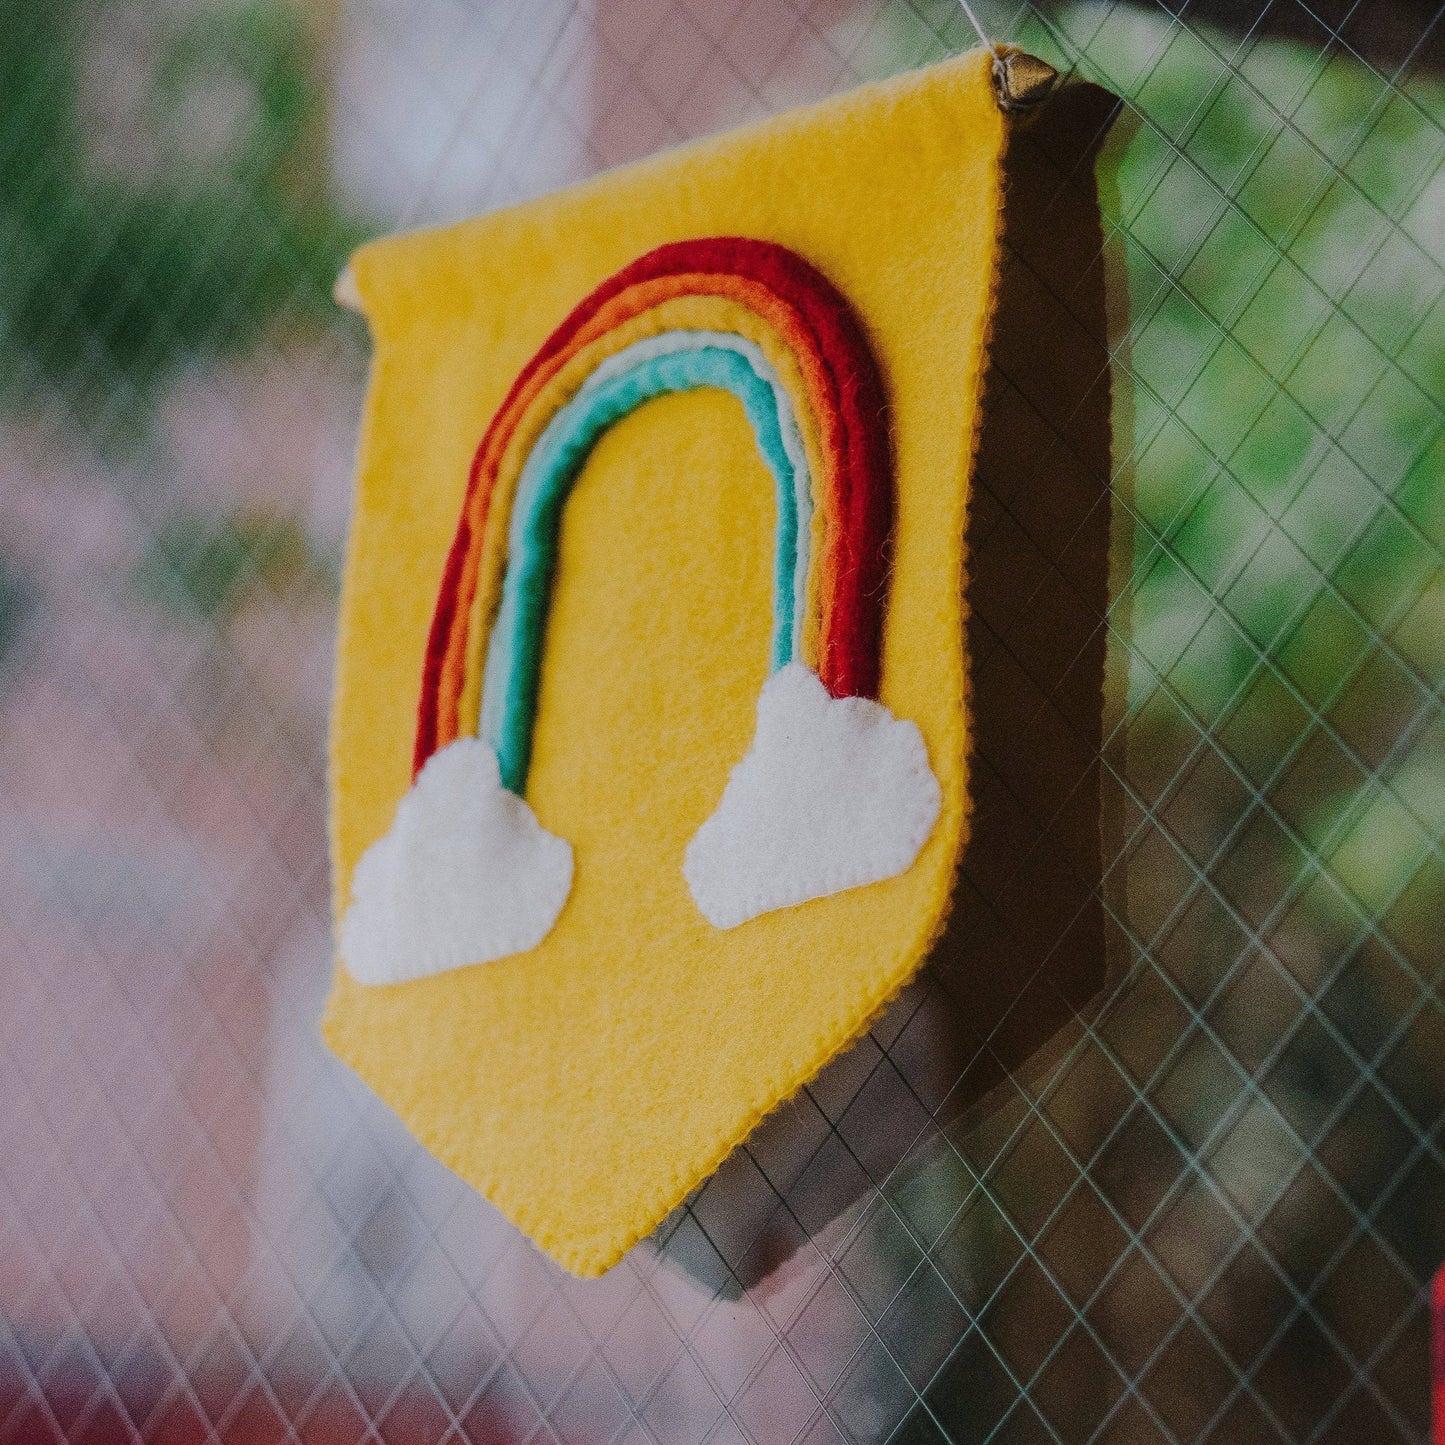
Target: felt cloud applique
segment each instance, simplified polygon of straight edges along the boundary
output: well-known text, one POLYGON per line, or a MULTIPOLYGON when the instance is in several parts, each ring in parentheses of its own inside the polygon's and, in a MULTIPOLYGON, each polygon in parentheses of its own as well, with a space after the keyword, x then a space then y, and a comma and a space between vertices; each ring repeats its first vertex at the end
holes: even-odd
POLYGON ((715 927, 731 928, 759 915, 895 876, 912 865, 937 819, 942 798, 920 732, 913 722, 897 720, 883 705, 862 697, 832 698, 813 672, 794 662, 771 676, 759 696, 757 729, 751 750, 733 771, 718 809, 699 829, 688 847, 683 871, 698 907, 715 927))
POLYGON ((398 984, 473 963, 489 962, 536 947, 552 928, 572 888, 573 860, 571 845, 542 828, 526 801, 501 786, 496 755, 486 743, 472 736, 454 741, 430 758, 398 806, 392 828, 360 858, 353 876, 353 901, 342 924, 340 947, 352 976, 366 984, 398 984))

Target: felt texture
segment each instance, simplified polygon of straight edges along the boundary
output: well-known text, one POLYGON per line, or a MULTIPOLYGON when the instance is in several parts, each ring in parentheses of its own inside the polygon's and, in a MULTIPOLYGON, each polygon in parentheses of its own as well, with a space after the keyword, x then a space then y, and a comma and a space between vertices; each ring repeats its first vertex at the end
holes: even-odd
POLYGON ((802 658, 803 614, 807 603, 815 484, 796 407, 778 371, 758 345, 747 338, 716 331, 693 330, 661 334, 628 348, 626 357, 620 354, 601 363, 588 384, 588 390, 638 362, 700 350, 736 352, 772 394, 766 404, 750 381, 739 391, 730 386, 727 368, 715 379, 703 376, 696 383, 734 391, 751 419, 754 409, 762 412, 754 428, 758 446, 778 488, 778 538, 776 546, 774 669, 802 658), (785 553, 792 553, 791 567, 786 562, 785 553))
MULTIPOLYGON (((488 509, 488 527, 478 550, 477 576, 468 627, 456 700, 440 701, 436 744, 477 731, 483 670, 476 660, 485 656, 508 558, 507 541, 509 511, 522 470, 542 431, 588 379, 620 352, 672 332, 706 331, 757 347, 788 393, 814 493, 806 508, 811 520, 807 557, 820 554, 822 543, 821 482, 825 469, 821 441, 811 410, 811 393, 796 358, 773 328, 756 312, 723 296, 691 295, 667 299, 623 321, 585 347, 579 347, 539 391, 509 440, 498 466, 488 509)), ((819 569, 810 568, 805 590, 794 589, 804 601, 799 608, 802 657, 812 667, 817 668, 817 618, 821 580, 819 569)))
POLYGON ((522 369, 485 431, 473 460, 462 511, 439 590, 427 651, 413 766, 457 733, 456 712, 464 692, 472 603, 489 537, 506 527, 493 508, 509 504, 498 484, 498 457, 541 389, 578 349, 659 303, 691 294, 725 296, 759 312, 797 354, 825 445, 819 508, 826 522, 815 556, 821 579, 818 587, 817 666, 824 683, 836 695, 876 693, 892 511, 885 395, 865 337, 846 300, 816 268, 785 246, 755 238, 711 237, 656 247, 602 282, 569 313, 522 369))
POLYGON ((938 817, 941 795, 916 724, 894 718, 882 704, 860 697, 832 698, 813 671, 793 662, 768 679, 758 701, 756 730, 750 751, 732 773, 718 808, 701 826, 687 847, 683 872, 701 912, 718 928, 732 928, 766 913, 897 876, 912 865, 938 817))
POLYGON ((599 435, 640 405, 661 395, 707 385, 731 393, 739 399, 776 485, 777 513, 773 591, 772 668, 783 667, 797 655, 794 589, 800 569, 806 577, 807 557, 798 540, 808 536, 810 483, 791 406, 765 359, 748 343, 701 333, 674 333, 636 344, 606 361, 547 427, 524 468, 512 514, 508 568, 486 658, 481 718, 481 735, 495 747, 504 785, 519 794, 525 787, 542 654, 542 645, 563 504, 599 435))
POLYGON ((570 892, 574 862, 570 846, 541 827, 525 801, 503 786, 494 750, 476 738, 464 738, 433 755, 399 805, 390 830, 369 847, 356 866, 352 881, 353 900, 340 925, 340 951, 353 978, 371 985, 399 983, 470 964, 488 962, 534 948, 550 931, 570 892))
POLYGON ((659 1222, 775 1107, 853 1040, 918 969, 945 920, 967 829, 963 545, 982 365, 994 282, 1005 127, 989 83, 990 57, 976 53, 641 164, 501 214, 363 247, 352 268, 375 338, 344 583, 332 740, 332 834, 337 918, 349 904, 356 861, 388 829, 411 778, 421 665, 478 443, 520 372, 579 298, 654 248, 709 235, 770 237, 810 262, 856 312, 886 386, 896 507, 877 699, 919 729, 940 790, 940 815, 912 866, 898 876, 718 930, 699 913, 681 869, 686 850, 751 744, 771 637, 775 489, 737 401, 708 387, 660 397, 619 421, 595 445, 566 505, 550 606, 526 800, 542 826, 574 848, 572 892, 549 934, 531 952, 386 988, 367 988, 338 967, 322 1025, 326 1039, 428 1147, 571 1271, 596 1275, 659 1222))

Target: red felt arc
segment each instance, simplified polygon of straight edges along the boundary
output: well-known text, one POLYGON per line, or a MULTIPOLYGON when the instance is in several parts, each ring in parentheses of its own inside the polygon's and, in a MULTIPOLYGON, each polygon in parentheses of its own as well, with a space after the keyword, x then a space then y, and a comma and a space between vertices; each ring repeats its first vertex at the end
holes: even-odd
POLYGON ((476 553, 485 534, 497 460, 540 383, 562 366, 602 309, 632 291, 669 278, 684 279, 693 294, 728 294, 736 281, 768 296, 770 308, 786 318, 785 331, 800 339, 804 370, 820 378, 826 415, 820 429, 834 439, 828 450, 832 485, 823 500, 831 543, 827 569, 828 596, 819 637, 819 676, 833 696, 877 696, 893 510, 890 448, 883 383, 862 327, 845 298, 816 268, 785 246, 749 238, 721 237, 673 243, 649 251, 602 282, 567 315, 520 371, 487 428, 474 455, 459 521, 446 559, 429 635, 418 712, 414 765, 417 771, 438 747, 455 735, 455 720, 444 718, 444 674, 465 647, 476 576, 476 553))

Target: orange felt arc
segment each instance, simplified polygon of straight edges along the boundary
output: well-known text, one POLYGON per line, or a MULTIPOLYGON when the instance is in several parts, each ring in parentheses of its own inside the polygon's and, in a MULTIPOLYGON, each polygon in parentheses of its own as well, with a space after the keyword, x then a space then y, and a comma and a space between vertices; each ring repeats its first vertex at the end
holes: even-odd
POLYGON ((862 329, 845 300, 815 267, 777 243, 730 237, 675 243, 654 249, 606 279, 574 308, 519 373, 476 448, 458 526, 447 558, 428 641, 414 747, 414 770, 459 734, 459 702, 478 651, 472 632, 473 607, 502 458, 513 435, 547 383, 581 348, 650 308, 682 295, 721 295, 753 310, 777 332, 797 360, 825 458, 826 476, 820 480, 825 518, 817 599, 818 673, 833 696, 875 696, 878 684, 892 496, 883 385, 862 329))

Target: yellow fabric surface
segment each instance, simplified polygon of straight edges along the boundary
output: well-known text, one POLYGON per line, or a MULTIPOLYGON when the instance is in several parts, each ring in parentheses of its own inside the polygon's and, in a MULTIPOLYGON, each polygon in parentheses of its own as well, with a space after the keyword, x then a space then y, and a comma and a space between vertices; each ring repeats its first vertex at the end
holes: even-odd
POLYGON ((915 864, 900 876, 717 931, 697 911, 680 872, 684 851, 749 745, 768 653, 774 491, 737 401, 705 390, 656 399, 611 429, 590 458, 565 512, 527 797, 541 823, 575 848, 574 889, 553 930, 533 952, 389 988, 364 988, 338 967, 323 1024, 324 1037, 435 1153, 572 1272, 599 1274, 649 1231, 775 1107, 849 1044, 918 968, 946 917, 968 813, 963 536, 996 250, 1004 124, 990 89, 988 55, 977 53, 622 170, 570 191, 465 224, 369 244, 352 263, 375 341, 343 595, 331 757, 335 908, 340 916, 359 854, 386 830, 410 779, 413 727, 430 612, 477 438, 519 368, 576 300, 623 264, 664 241, 733 233, 793 247, 837 284, 863 319, 891 397, 898 509, 880 700, 921 729, 944 798, 941 817, 915 864))
MULTIPOLYGON (((811 526, 813 557, 821 556, 825 518, 822 492, 823 453, 806 388, 795 358, 770 325, 754 311, 725 297, 688 296, 668 300, 630 319, 582 349, 542 388, 504 452, 491 500, 488 522, 469 630, 470 654, 459 704, 460 734, 476 733, 486 640, 500 597, 506 559, 506 540, 512 505, 523 466, 546 425, 602 361, 641 340, 674 328, 731 332, 754 342, 776 371, 792 402, 813 482, 814 509, 811 526)), ((810 568, 805 631, 803 656, 810 666, 817 668, 816 592, 820 586, 818 567, 810 568)))

